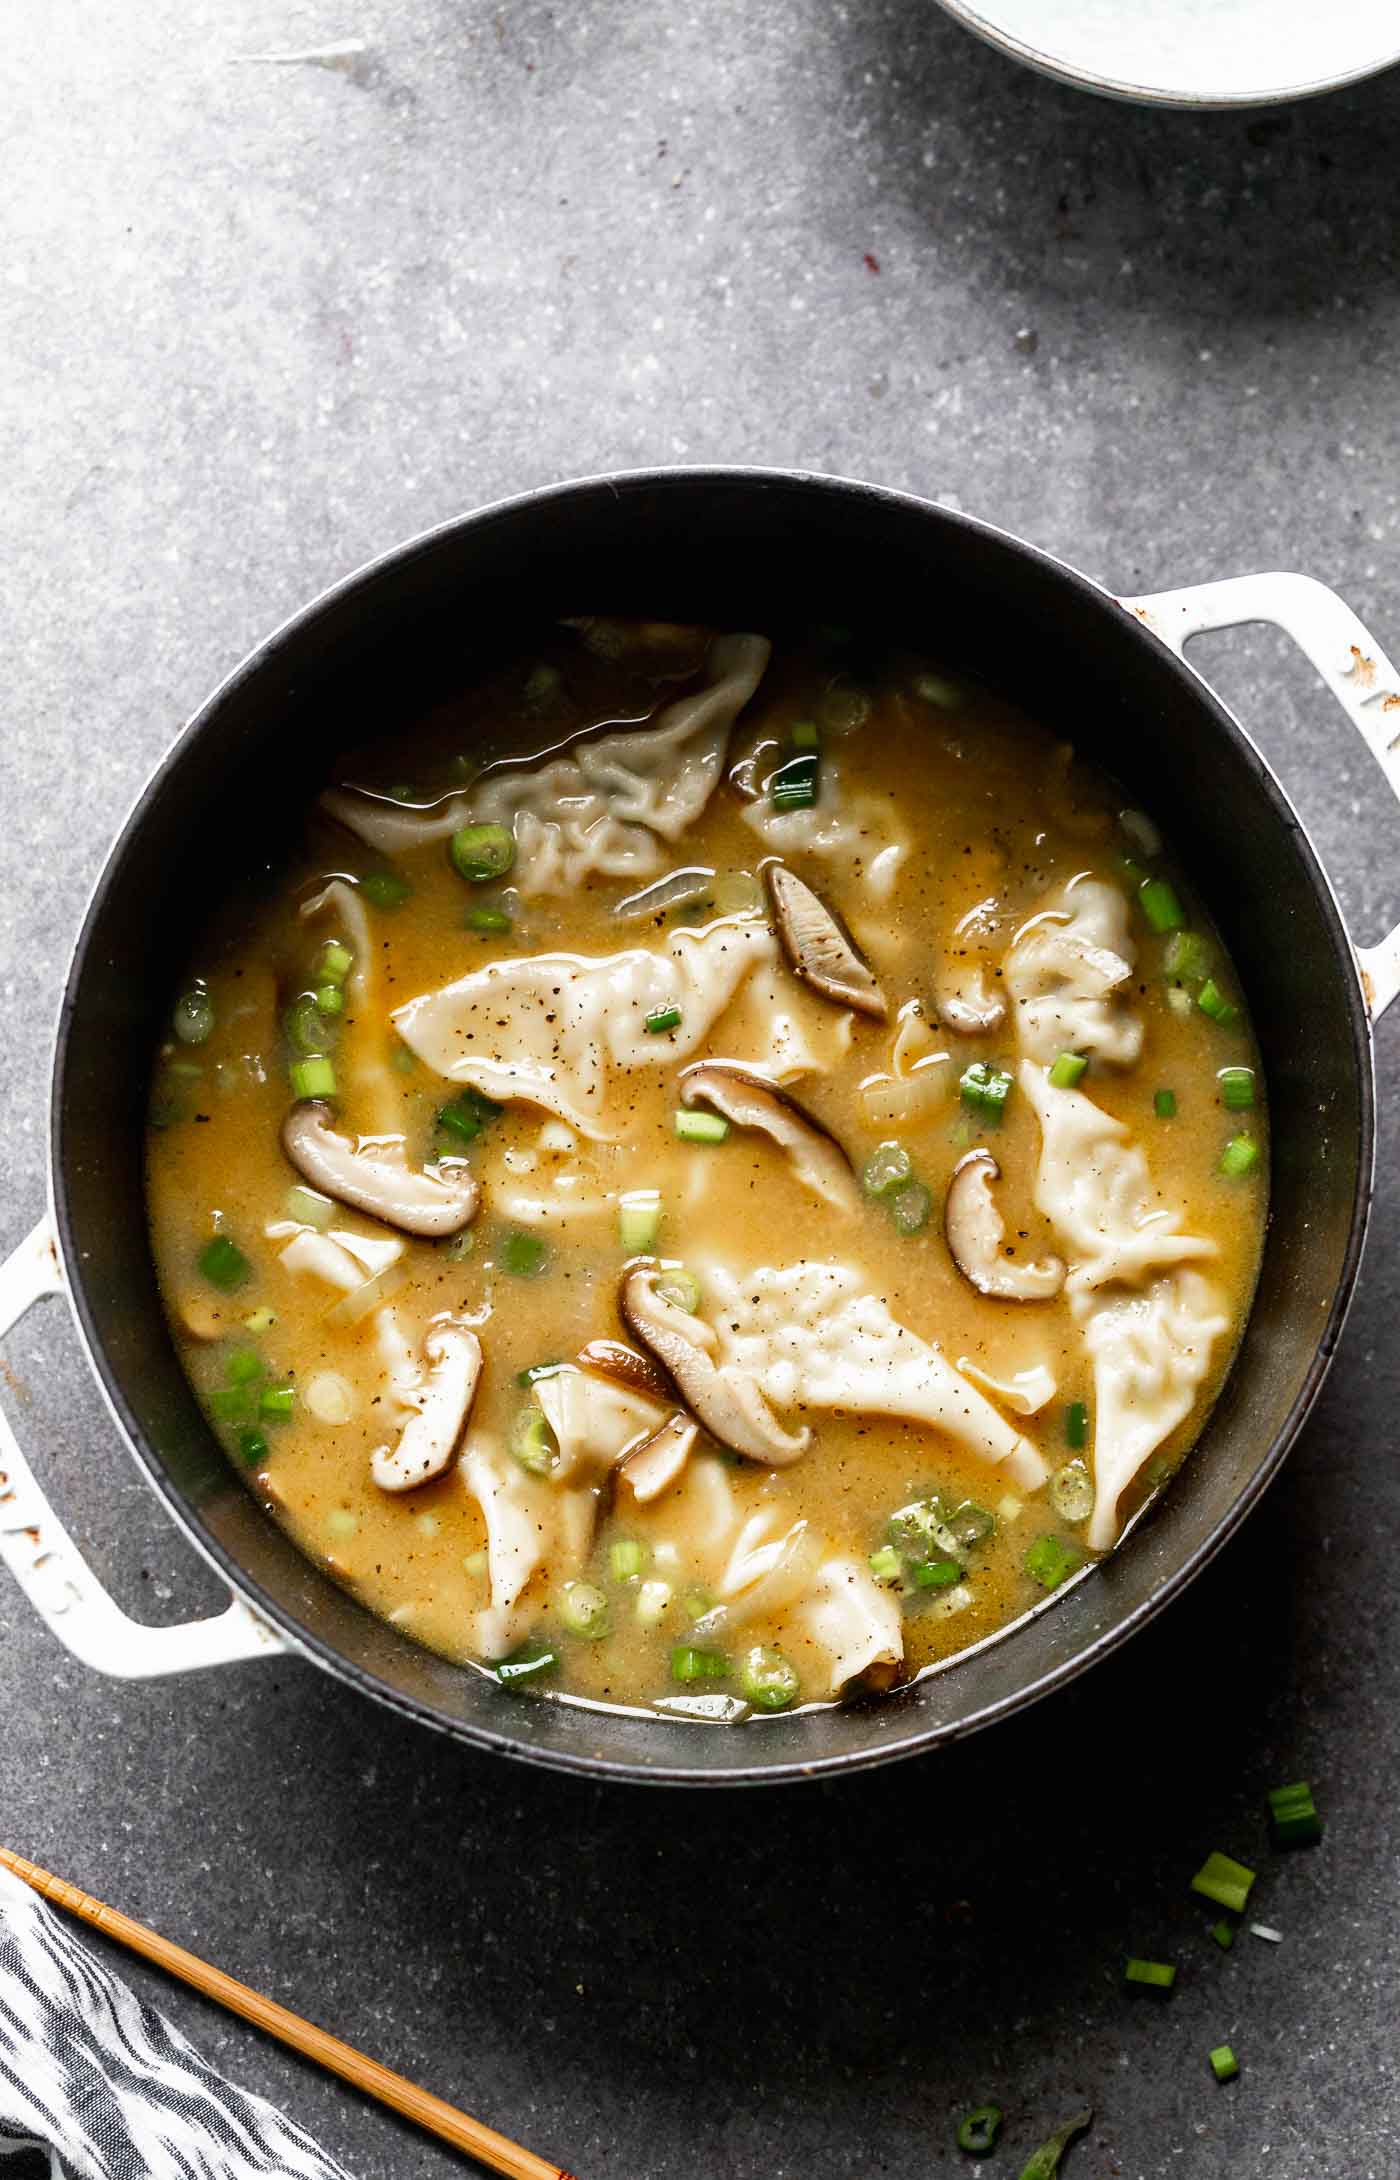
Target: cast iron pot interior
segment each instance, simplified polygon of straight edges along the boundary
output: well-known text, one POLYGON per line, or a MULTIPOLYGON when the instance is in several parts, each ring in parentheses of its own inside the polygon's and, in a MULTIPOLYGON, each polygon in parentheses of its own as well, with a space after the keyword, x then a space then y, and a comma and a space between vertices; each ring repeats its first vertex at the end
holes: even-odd
POLYGON ((853 1767, 932 1745, 1026 1703, 1107 1650, 1186 1582, 1231 1531, 1276 1468, 1324 1372, 1355 1276, 1371 1169, 1372 1097, 1368 1032, 1350 949, 1327 884, 1285 798, 1229 715, 1113 601, 1059 564, 960 515, 865 486, 769 472, 670 472, 561 487, 470 516, 408 545, 344 584, 265 644, 207 704, 151 784, 114 850, 81 935, 60 1019, 53 1103, 54 1188, 62 1252, 92 1356, 143 1465, 173 1512, 243 1593, 325 1665, 423 1721, 467 1739, 554 1764, 650 1779, 726 1783, 853 1767), (270 804, 298 807, 323 782, 338 748, 461 684, 475 659, 500 653, 514 625, 578 610, 646 614, 768 630, 817 618, 872 626, 992 682, 1113 772, 1173 837, 1218 920, 1249 992, 1267 1071, 1274 1149, 1272 1216, 1258 1298, 1236 1366, 1202 1441, 1164 1502, 1092 1580, 964 1663, 880 1704, 720 1731, 519 1699, 429 1654, 357 1605, 299 1554, 236 1481, 190 1394, 159 1311, 142 1200, 144 1109, 150 1057, 217 873, 236 871, 266 836, 270 804))

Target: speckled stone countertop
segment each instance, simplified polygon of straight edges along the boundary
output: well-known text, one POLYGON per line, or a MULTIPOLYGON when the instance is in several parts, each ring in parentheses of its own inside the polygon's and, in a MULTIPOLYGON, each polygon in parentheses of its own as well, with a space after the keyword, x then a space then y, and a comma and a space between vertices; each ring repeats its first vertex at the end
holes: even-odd
MULTIPOLYGON (((1038 81, 974 43, 923 0, 514 4, 67 0, 8 26, 0 296, 3 630, 0 1243, 14 1244, 43 1210, 43 1121, 51 1024, 68 948, 110 835, 182 719, 253 641, 325 583, 392 541, 491 496, 574 473, 681 459, 789 463, 878 478, 1003 522, 1125 590, 1286 565, 1330 579, 1393 648, 1400 640, 1396 77, 1296 110, 1199 118, 1112 107, 1038 81), (365 49, 336 66, 255 58, 350 42, 365 49)), ((1400 2167, 1397 1516, 1400 1141, 1383 1093, 1376 1227, 1339 1364, 1283 1480, 1234 1546, 1165 1619, 1070 1694, 943 1757, 833 1786, 738 1798, 605 1790, 453 1750, 295 1663, 129 1688, 79 1671, 0 1576, 3 1837, 593 2180, 916 2179, 960 2169, 951 2118, 990 2095, 1013 2115, 993 2174, 1012 2175, 1047 2126, 1085 2102, 1100 2114, 1070 2173, 1198 2180, 1391 2180, 1400 2167), (1262 1790, 1295 1774, 1315 1779, 1330 1825, 1322 1850, 1267 1865, 1258 1910, 1285 1938, 1216 1955, 1185 1884, 1204 1850, 1262 1851, 1262 1790), (1170 2002, 1130 2002, 1119 1981, 1127 1949, 1181 1960, 1170 2002), (1228 2039, 1243 2076, 1217 2090, 1205 2054, 1228 2039)), ((103 1412, 62 1311, 49 1309, 7 1342, 4 1400, 64 1514, 123 1603, 152 1619, 213 1608, 218 1585, 163 1523, 103 1412)), ((1363 938, 1400 908, 1400 827, 1368 760, 1280 637, 1213 638, 1206 660, 1298 797, 1363 938)), ((364 2180, 448 2174, 454 2159, 200 2003, 132 1970, 213 2057, 295 2113, 364 2180)), ((1400 1069, 1393 1022, 1377 1038, 1382 1085, 1400 1069)))

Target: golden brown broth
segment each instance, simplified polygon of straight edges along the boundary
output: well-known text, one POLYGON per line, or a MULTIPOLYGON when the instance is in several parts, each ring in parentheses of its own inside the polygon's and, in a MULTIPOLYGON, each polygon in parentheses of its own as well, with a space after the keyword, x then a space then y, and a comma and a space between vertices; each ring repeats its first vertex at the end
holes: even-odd
MULTIPOLYGON (((247 1481, 297 1542, 369 1606, 452 1658, 469 1658, 472 1616, 488 1603, 481 1516, 453 1470, 420 1490, 391 1498, 370 1481, 369 1452, 387 1438, 384 1372, 371 1324, 328 1326, 329 1289, 286 1271, 265 1235, 296 1179, 278 1145, 289 1098, 280 1012, 315 949, 297 906, 328 873, 377 869, 384 860, 314 819, 302 853, 273 893, 227 913, 190 965, 209 985, 218 1025, 206 1045, 164 1052, 199 1074, 157 1077, 188 1111, 150 1136, 149 1201, 154 1252, 181 1357, 202 1399, 224 1386, 231 1346, 257 1347, 274 1377, 298 1388, 294 1420, 265 1425, 271 1454, 247 1481), (227 1298, 199 1277, 197 1259, 215 1224, 236 1239, 254 1266, 249 1282, 227 1298), (302 1397, 309 1380, 329 1369, 352 1386, 355 1414, 341 1426, 317 1422, 302 1397), (276 1323, 254 1338, 243 1320, 268 1309, 276 1323)), ((541 1150, 542 1113, 517 1104, 488 1126, 470 1152, 485 1192, 470 1255, 455 1261, 443 1244, 409 1241, 395 1307, 414 1340, 441 1311, 477 1313, 487 1361, 470 1428, 505 1443, 523 1401, 519 1369, 572 1355, 591 1337, 619 1337, 617 1193, 656 1187, 667 1207, 660 1248, 669 1257, 757 1264, 836 1259, 853 1264, 904 1325, 999 1376, 1043 1358, 1059 1380, 1053 1402, 1021 1427, 1056 1468, 1065 1458, 1065 1404, 1092 1399, 1087 1358, 1064 1299, 1029 1306, 981 1299, 952 1266, 938 1216, 907 1238, 875 1202, 844 1218, 800 1186, 770 1142, 737 1130, 719 1147, 678 1143, 672 1130, 677 1067, 634 1069, 619 1100, 621 1140, 541 1150), (604 1215, 554 1219, 547 1268, 527 1279, 501 1268, 499 1196, 514 1186, 547 1193, 558 1171, 580 1172, 580 1193, 609 1199, 604 1215)), ((953 928, 977 900, 995 899, 996 925, 985 959, 994 971, 1019 925, 1077 872, 1123 880, 1119 797, 1102 777, 1058 767, 1048 735, 988 692, 966 690, 953 710, 912 695, 919 663, 900 657, 863 682, 874 704, 866 723, 837 740, 847 794, 897 795, 899 823, 915 843, 887 903, 870 899, 861 871, 791 859, 844 913, 898 1009, 930 995, 964 950, 953 928)), ((1145 1146, 1159 1198, 1219 1249, 1211 1269, 1234 1322, 1191 1416, 1162 1449, 1170 1464, 1193 1442, 1224 1374, 1254 1286, 1266 1207, 1265 1162, 1245 1181, 1221 1176, 1220 1149, 1241 1123, 1264 1145, 1264 1113, 1226 1114, 1215 1078, 1222 1065, 1259 1063, 1244 1014, 1229 1028, 1169 1005, 1161 940, 1135 915, 1136 1005, 1147 1032, 1141 1064, 1121 1072, 1096 1064, 1083 1086, 1145 1146), (1179 1119, 1155 1118, 1153 1092, 1175 1089, 1179 1119)), ((799 1515, 859 1562, 883 1541, 890 1510, 933 1489, 996 1507, 1016 1491, 935 1431, 883 1419, 820 1414, 810 1453, 786 1470, 726 1461, 725 1477, 738 1505, 799 1515)), ((691 1484, 643 1509, 622 1502, 602 1519, 589 1572, 612 1595, 611 1632, 597 1643, 561 1636, 549 1580, 536 1581, 538 1630, 564 1652, 563 1686, 594 1698, 640 1703, 669 1692, 669 1649, 688 1632, 685 1590, 714 1576, 686 1511, 691 1484), (676 1596, 657 1627, 638 1623, 635 1588, 609 1581, 608 1546, 618 1536, 640 1539, 676 1596)), ((400 908, 368 908, 386 1009, 498 958, 556 949, 600 956, 673 930, 676 914, 621 926, 611 910, 630 885, 594 879, 574 896, 521 902, 513 931, 495 938, 464 929, 466 905, 509 897, 509 886, 465 887, 439 842, 397 859, 414 892, 400 908)), ((405 779, 423 799, 459 787, 454 750, 538 752, 589 721, 639 717, 670 696, 587 654, 567 635, 548 644, 569 691, 532 718, 514 665, 420 727, 359 755, 343 776, 384 787, 405 779)), ((889 1070, 893 1026, 853 1016, 848 1054, 797 1092, 861 1165, 882 1139, 904 1141, 939 1207, 951 1168, 977 1134, 958 1101, 958 1074, 975 1058, 1015 1062, 1012 1026, 984 1039, 934 1035, 936 1094, 909 1120, 872 1118, 860 1084, 889 1070)), ((971 1605, 954 1615, 914 1605, 905 1618, 906 1670, 915 1671, 991 1634, 1044 1596, 1023 1568, 1027 1545, 1046 1532, 1080 1540, 1043 1495, 1001 1513, 995 1537, 970 1556, 971 1605)), ((1029 1259, 1053 1252, 1054 1238, 1030 1202, 1040 1131, 1019 1089, 994 1140, 1009 1240, 1029 1259)), ((830 661, 802 646, 781 650, 735 734, 730 755, 812 713, 831 678, 830 661)), ((756 872, 766 851, 726 786, 675 849, 673 865, 756 872)), ((383 1119, 357 1110, 348 1059, 397 1045, 386 1019, 362 1019, 352 1000, 339 1031, 343 1126, 383 1130, 383 1119)), ((413 1160, 431 1154, 435 1112, 454 1092, 417 1064, 392 1078, 413 1160)), ((1239 992, 1202 907, 1178 881, 1195 929, 1208 934, 1223 985, 1239 992)), ((790 1623, 757 1623, 744 1641, 780 1639, 802 1672, 806 1662, 790 1623)), ((804 994, 804 1019, 830 1047, 839 1017, 804 994)), ((346 1212, 336 1226, 371 1235, 375 1222, 346 1212)), ((715 1026, 708 1049, 725 1051, 728 1015, 715 1026)))

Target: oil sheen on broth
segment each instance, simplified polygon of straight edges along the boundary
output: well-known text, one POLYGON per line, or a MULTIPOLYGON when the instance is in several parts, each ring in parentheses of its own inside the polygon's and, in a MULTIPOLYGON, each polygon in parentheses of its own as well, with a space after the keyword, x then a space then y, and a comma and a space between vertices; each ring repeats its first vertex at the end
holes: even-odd
POLYGON ((832 630, 774 646, 760 636, 598 620, 564 626, 416 726, 346 758, 277 882, 230 904, 203 938, 155 1065, 148 1170, 152 1241, 175 1341, 198 1396, 249 1486, 312 1559, 418 1641, 521 1688, 735 1719, 889 1687, 997 1632, 1092 1564, 1191 1446, 1227 1369, 1252 1297, 1267 1201, 1267 1136, 1259 1062, 1230 960, 1147 816, 996 696, 832 630))

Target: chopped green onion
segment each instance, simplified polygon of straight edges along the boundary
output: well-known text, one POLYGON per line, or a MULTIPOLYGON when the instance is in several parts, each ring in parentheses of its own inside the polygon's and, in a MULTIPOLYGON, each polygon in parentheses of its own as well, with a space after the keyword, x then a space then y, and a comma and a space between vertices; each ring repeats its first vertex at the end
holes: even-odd
POLYGON ((1157 1118, 1167 1120, 1177 1116, 1177 1100, 1175 1092, 1168 1088, 1157 1089, 1154 1095, 1154 1111, 1157 1118))
POLYGON ((200 1045, 207 1041, 214 1029, 216 1020, 213 1004, 206 989, 197 986, 178 999, 172 1012, 172 1028, 177 1039, 185 1045, 200 1045))
POLYGON ((640 1577, 644 1571, 647 1561, 647 1547, 637 1539, 619 1539, 612 1542, 609 1549, 609 1565, 612 1578, 618 1582, 632 1581, 640 1577))
POLYGON ((560 1596, 558 1609, 560 1621, 569 1633, 587 1640, 598 1640, 607 1632, 610 1614, 609 1602, 603 1591, 587 1581, 571 1581, 564 1586, 560 1596))
POLYGON ((985 2157, 993 2151, 1002 2123, 1003 2113, 999 2106, 990 2103, 975 2108, 967 2113, 959 2123, 956 2134, 957 2147, 972 2156, 985 2157))
POLYGON ((324 985, 317 988, 314 995, 315 1006, 320 1014, 335 1016, 344 1010, 344 994, 342 989, 335 985, 324 985))
POLYGON ((1304 1781, 1292 1785, 1270 1790, 1267 1797, 1268 1810, 1275 1844, 1280 1846, 1312 1844, 1322 1837, 1322 1823, 1315 1806, 1310 1786, 1304 1781))
POLYGON ((931 1192, 924 1183, 916 1181, 902 1188, 892 1197, 891 1210, 896 1230, 905 1237, 916 1235, 926 1225, 932 1209, 933 1200, 931 1192))
POLYGON ((891 1544, 885 1544, 869 1555, 869 1567, 876 1580, 888 1584, 896 1582, 901 1578, 903 1564, 898 1550, 891 1544))
POLYGON ((269 1308, 263 1307, 244 1317, 243 1324, 248 1331, 259 1335, 271 1330, 276 1323, 276 1314, 269 1308))
POLYGON ((516 1373, 516 1384, 526 1389, 541 1379, 546 1379, 555 1375, 568 1366, 559 1361, 550 1361, 545 1363, 524 1367, 516 1373))
POLYGON ((295 1392, 291 1384, 265 1387, 258 1402, 261 1415, 284 1419, 289 1418, 295 1410, 295 1392))
POLYGON ((1074 2138, 1090 2126, 1093 2118, 1092 2110, 1086 2109, 1069 2120, 1035 2151, 1022 2169, 1019 2180, 1054 2180, 1065 2152, 1074 2138))
POLYGON ((884 1196, 912 1178, 912 1161, 908 1150, 898 1141, 891 1140, 880 1143, 867 1160, 862 1172, 862 1184, 867 1193, 877 1196, 884 1196))
POLYGON ((1213 978, 1207 978, 1197 995, 1197 1006, 1211 1019, 1223 1027, 1237 1020, 1239 1010, 1237 1006, 1226 999, 1213 978))
POLYGON ((873 709, 871 699, 863 690, 844 680, 837 680, 828 686, 818 703, 817 710, 821 723, 837 733, 848 733, 864 724, 873 709))
POLYGON ((679 1109, 672 1114, 675 1136, 682 1141, 699 1144, 717 1144, 725 1140, 730 1131, 730 1122, 719 1114, 679 1109))
POLYGON ((1119 859, 1119 869, 1135 888, 1139 888, 1148 882, 1151 875, 1150 871, 1132 856, 1125 852, 1119 859))
POLYGON ((219 1420, 233 1423, 250 1422, 255 1412, 255 1399, 254 1388, 246 1383, 215 1388, 209 1393, 208 1403, 212 1412, 219 1420))
POLYGON ((913 692, 922 700, 943 709, 952 710, 958 709, 963 701, 963 692, 956 683, 931 673, 921 673, 913 681, 913 692))
MULTIPOLYGON (((996 1515, 976 1502, 967 1499, 945 1514, 946 1526, 958 1545, 970 1545, 984 1542, 996 1532, 996 1515)), ((943 1502, 940 1496, 936 1502, 942 1507, 943 1502)))
POLYGON ((716 1601, 712 1594, 702 1586, 697 1585, 686 1592, 683 1601, 687 1613, 691 1620, 698 1623, 702 1619, 714 1608, 716 1601))
POLYGON ((485 1579, 489 1572, 489 1553, 484 1549, 480 1549, 464 1557, 462 1564, 465 1572, 474 1579, 485 1579))
POLYGON ((661 1228, 663 1213, 658 1191, 631 1191, 621 1198, 619 1206, 619 1235, 621 1248, 628 1256, 649 1253, 655 1249, 661 1228))
POLYGON ((701 1291, 698 1279, 681 1265, 666 1267, 656 1284, 655 1291, 662 1298, 688 1314, 695 1315, 698 1311, 701 1299, 701 1291))
POLYGON ((464 920, 467 928, 481 934, 505 934, 513 928, 513 922, 509 913, 503 909, 492 905, 477 905, 468 909, 464 920))
POLYGON ((1175 1965, 1138 1958, 1129 1958, 1125 1963, 1124 1982, 1132 1985, 1169 1991, 1174 1984, 1177 1972, 1175 1965))
POLYGON ((1216 2081, 1223 2083, 1235 2078, 1239 2073, 1239 2065, 1231 2047, 1227 2044, 1212 2048, 1209 2055, 1209 2062, 1216 2081))
POLYGON ((960 1079, 959 1088, 963 1102, 988 1120, 1001 1121, 1014 1080, 1009 1073, 979 1060, 965 1070, 960 1079))
POLYGON ((1050 1497, 1056 1513, 1066 1522, 1077 1523, 1087 1520, 1094 1508, 1095 1487, 1086 1464, 1082 1460, 1074 1459, 1062 1466, 1053 1476, 1050 1485, 1050 1497))
POLYGON ((338 986, 344 984, 354 964, 354 953, 340 941, 332 940, 326 942, 318 958, 317 973, 325 983, 338 986))
POLYGON ((670 1586, 662 1580, 648 1580, 641 1583, 636 1594, 635 1611, 636 1617, 644 1626, 655 1626, 661 1621, 670 1605, 672 1594, 670 1586))
POLYGON ((270 1451, 267 1438, 258 1430, 250 1425, 238 1430, 237 1439, 239 1457, 245 1465, 251 1467, 259 1465, 267 1461, 270 1451))
POLYGON ((450 859, 459 876, 471 883, 484 883, 500 878, 510 870, 515 860, 516 849, 512 829, 500 823, 487 823, 461 828, 451 836, 450 859))
POLYGON ((1257 1142, 1248 1135, 1240 1135, 1230 1139, 1226 1144, 1219 1163, 1220 1172, 1229 1177, 1241 1177, 1252 1171, 1258 1163, 1260 1154, 1257 1142))
POLYGON ((463 1096, 440 1109, 437 1115, 437 1126, 455 1136, 463 1143, 471 1143, 480 1134, 483 1126, 483 1118, 474 1101, 468 1096, 463 1096))
POLYGON ((1079 1083, 1088 1066, 1088 1057, 1065 1050, 1057 1056, 1049 1071, 1049 1083, 1057 1088, 1073 1088, 1079 1083))
POLYGON ((360 890, 374 906, 387 910, 398 909, 414 890, 408 881, 396 873, 388 871, 375 871, 360 879, 360 890))
POLYGON ((244 1349, 235 1351, 227 1357, 225 1369, 226 1380, 230 1386, 246 1386, 266 1374, 263 1363, 256 1351, 244 1349))
POLYGON ((1214 1850, 1190 1882, 1194 1891, 1235 1913, 1243 1913, 1256 1873, 1220 1852, 1214 1850))
POLYGON ((666 1033, 678 1027, 682 1019, 680 1007, 671 1005, 648 1014, 645 1018, 645 1027, 647 1032, 654 1035, 666 1033))
POLYGON ((1229 1110, 1242 1110, 1251 1108, 1255 1105, 1254 1071, 1247 1066, 1232 1066, 1220 1070, 1217 1075, 1222 1103, 1229 1110))
POLYGON ((1065 1439, 1069 1447, 1077 1451, 1087 1448, 1089 1437, 1089 1410, 1085 1403, 1077 1401, 1067 1405, 1065 1413, 1065 1439))
POLYGON ((406 1046, 397 1043, 389 1053, 389 1062, 395 1071, 403 1075, 407 1075, 413 1073, 417 1065, 416 1055, 406 1046))
POLYGON ((747 1651, 740 1665, 739 1684, 744 1697, 757 1709, 774 1712, 787 1708, 796 1700, 800 1690, 799 1674, 788 1659, 775 1648, 758 1645, 747 1651))
POLYGON ((537 1641, 530 1641, 518 1648, 511 1656, 497 1664, 494 1670, 497 1681, 504 1689, 517 1690, 525 1688, 557 1667, 559 1660, 556 1652, 537 1641))
POLYGON ((951 1587, 961 1579, 964 1571, 960 1562, 954 1558, 940 1558, 915 1563, 911 1569, 911 1577, 916 1587, 922 1589, 939 1589, 951 1587))
POLYGON ((516 1416, 511 1435, 510 1450, 519 1464, 531 1474, 544 1475, 550 1473, 558 1459, 558 1447, 546 1418, 538 1406, 524 1407, 516 1416))
POLYGON ((1168 976, 1181 981, 1196 981, 1204 979, 1208 975, 1211 962, 1211 950, 1200 934, 1189 930, 1176 930, 1171 937, 1164 954, 1164 966, 1168 976))
POLYGON ((284 1210, 289 1219, 323 1232, 333 1224, 337 1209, 332 1200, 317 1192, 298 1184, 288 1190, 284 1199, 284 1210))
POLYGON ((803 750, 819 750, 821 741, 820 728, 815 722, 807 720, 799 720, 791 727, 789 739, 794 749, 803 750))
POLYGON ((1171 883, 1161 878, 1149 878, 1139 889, 1137 898, 1144 915, 1153 931, 1160 934, 1174 933, 1186 927, 1186 917, 1179 898, 1171 883))
POLYGON ((549 1255, 548 1245, 542 1237, 514 1229, 505 1235, 500 1245, 499 1259, 502 1269, 512 1276, 528 1278, 536 1276, 545 1268, 549 1255))
POLYGON ((287 1010, 284 1019, 284 1027, 289 1042, 297 1053, 306 1056, 325 1054, 333 1048, 336 1034, 334 1025, 327 1021, 319 1008, 314 993, 307 992, 298 996, 287 1010))
POLYGON ((329 1057, 319 1056, 298 1061, 290 1065, 289 1074, 292 1090, 297 1100, 315 1100, 332 1099, 338 1094, 334 1067, 329 1057))
POLYGON ((449 1261, 461 1261, 474 1252, 475 1236, 469 1227, 448 1238, 443 1246, 443 1253, 449 1261))
POLYGON ((672 1680, 684 1683, 706 1679, 727 1677, 730 1671, 730 1662, 724 1654, 687 1644, 674 1647, 671 1652, 670 1667, 672 1680))
POLYGON ((813 807, 818 802, 820 757, 817 751, 804 751, 785 762, 771 776, 768 783, 769 798, 775 811, 781 812, 813 807))
POLYGON ((251 1266, 244 1254, 226 1234, 216 1234, 205 1246, 198 1259, 200 1273, 212 1284, 226 1293, 243 1284, 250 1274, 251 1266))
POLYGON ((1232 1947, 1235 1937, 1234 1926, 1222 1919, 1211 1926, 1210 1934, 1221 1950, 1227 1951, 1232 1947))
POLYGON ((1025 1572, 1043 1588, 1051 1592, 1061 1586, 1082 1565, 1082 1556, 1077 1548, 1056 1536, 1047 1533, 1036 1539, 1027 1552, 1023 1563, 1025 1572))

